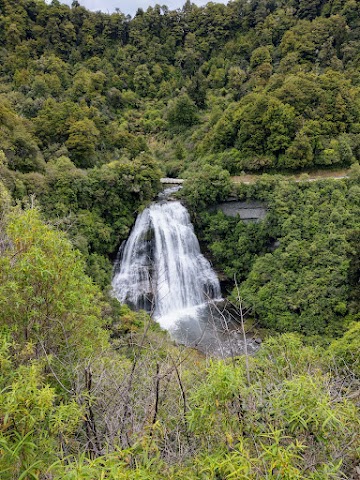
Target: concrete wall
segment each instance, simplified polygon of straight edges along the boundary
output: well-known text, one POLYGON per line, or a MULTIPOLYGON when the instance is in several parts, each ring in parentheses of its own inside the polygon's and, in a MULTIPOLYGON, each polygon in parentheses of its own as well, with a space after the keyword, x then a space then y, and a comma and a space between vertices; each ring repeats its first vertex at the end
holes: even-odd
POLYGON ((242 220, 247 221, 259 221, 263 219, 266 215, 267 211, 267 207, 265 203, 258 201, 250 201, 246 202, 234 201, 226 201, 228 202, 223 202, 218 205, 214 208, 220 210, 226 215, 234 217, 239 216, 242 220))

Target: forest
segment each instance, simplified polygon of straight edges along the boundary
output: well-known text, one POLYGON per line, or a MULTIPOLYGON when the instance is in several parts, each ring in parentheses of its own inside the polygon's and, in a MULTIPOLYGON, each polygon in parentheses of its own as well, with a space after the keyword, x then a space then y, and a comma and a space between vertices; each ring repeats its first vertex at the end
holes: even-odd
POLYGON ((117 9, 115 13, 90 12, 75 0, 70 7, 56 0, 0 0, 0 477, 5 480, 182 479, 356 480, 360 474, 360 5, 356 0, 230 0, 227 5, 212 3, 200 8, 188 1, 178 11, 159 5, 138 11, 132 19, 117 9), (247 311, 246 326, 263 340, 256 355, 211 358, 176 343, 143 311, 134 311, 113 298, 110 287, 114 261, 138 214, 152 202, 161 189, 161 177, 185 178, 179 197, 189 210, 202 248, 227 287, 223 292, 238 312, 247 311), (226 215, 215 206, 230 197, 242 201, 261 201, 266 207, 266 218, 253 224, 226 215), (311 182, 314 172, 327 173, 311 182), (240 181, 251 173, 252 182, 240 181))

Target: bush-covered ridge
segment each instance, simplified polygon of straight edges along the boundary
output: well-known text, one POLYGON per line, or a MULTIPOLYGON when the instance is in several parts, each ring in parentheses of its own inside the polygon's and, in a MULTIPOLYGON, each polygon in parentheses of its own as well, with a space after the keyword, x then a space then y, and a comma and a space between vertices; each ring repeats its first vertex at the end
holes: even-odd
POLYGON ((293 183, 282 177, 263 176, 252 185, 237 187, 239 199, 256 198, 267 202, 269 209, 265 222, 247 225, 219 214, 207 214, 208 205, 224 199, 233 189, 229 177, 246 171, 281 172, 349 166, 360 158, 359 86, 360 4, 353 0, 241 0, 199 8, 188 2, 178 12, 157 6, 130 19, 118 12, 112 15, 88 12, 75 1, 70 8, 55 0, 48 6, 43 0, 0 0, 0 351, 0 477, 5 480, 22 479, 264 479, 356 479, 359 473, 360 432, 359 417, 359 171, 355 165, 348 180, 293 183), (240 285, 233 298, 251 309, 253 319, 269 331, 294 332, 267 339, 254 357, 211 361, 172 344, 144 312, 133 312, 109 298, 100 288, 109 285, 111 257, 127 234, 136 215, 158 192, 160 176, 180 174, 187 178, 183 193, 218 268, 240 285))
POLYGON ((212 4, 200 8, 188 2, 177 12, 158 6, 138 11, 133 19, 120 13, 109 14, 89 12, 75 1, 70 8, 57 1, 1 0, 0 5, 0 146, 3 152, 1 176, 14 198, 22 200, 34 193, 48 218, 63 224, 88 260, 89 272, 102 287, 109 281, 109 258, 126 236, 135 214, 156 193, 155 179, 162 175, 176 175, 208 170, 208 165, 226 170, 234 176, 244 171, 281 171, 348 166, 360 158, 360 103, 358 66, 359 6, 353 0, 333 2, 317 1, 231 1, 228 5, 212 4), (119 161, 124 172, 122 192, 135 188, 124 204, 114 204, 120 213, 113 219, 114 195, 118 195, 118 184, 103 165, 119 161), (130 187, 133 177, 143 165, 149 174, 130 187), (151 177, 152 189, 145 183, 151 177), (155 170, 156 161, 163 172, 155 170))
POLYGON ((4 105, 1 119, 7 135, 9 167, 25 172, 42 168, 41 156, 47 160, 61 150, 79 167, 87 168, 116 158, 125 150, 131 157, 146 149, 171 162, 171 155, 184 156, 185 163, 205 156, 235 148, 232 168, 236 174, 243 169, 255 170, 311 168, 315 166, 347 165, 359 156, 359 84, 358 69, 359 5, 351 0, 335 2, 315 1, 307 8, 302 1, 232 1, 228 5, 212 4, 201 8, 187 2, 181 10, 173 11, 159 6, 138 12, 132 20, 120 13, 108 14, 89 12, 74 1, 71 8, 54 1, 48 6, 44 2, 3 0, 1 4, 1 87, 4 105), (192 139, 179 144, 174 132, 186 130, 192 139), (24 124, 31 128, 25 136, 24 124), (38 161, 28 160, 38 154, 38 161))

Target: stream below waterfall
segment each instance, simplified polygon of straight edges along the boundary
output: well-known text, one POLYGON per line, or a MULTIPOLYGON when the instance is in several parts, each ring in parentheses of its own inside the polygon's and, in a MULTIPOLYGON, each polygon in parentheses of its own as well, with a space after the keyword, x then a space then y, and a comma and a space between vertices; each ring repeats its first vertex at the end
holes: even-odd
MULTIPOLYGON (((159 199, 139 214, 129 237, 120 249, 114 272, 112 284, 114 296, 122 303, 126 303, 135 309, 145 309, 167 331, 176 342, 198 349, 206 354, 222 356, 236 355, 244 352, 244 342, 236 323, 224 307, 219 281, 208 260, 201 254, 199 244, 188 212, 180 202, 167 198, 175 189, 169 189, 161 195, 159 199)), ((250 338, 247 342, 247 352, 252 353, 258 347, 250 338)))

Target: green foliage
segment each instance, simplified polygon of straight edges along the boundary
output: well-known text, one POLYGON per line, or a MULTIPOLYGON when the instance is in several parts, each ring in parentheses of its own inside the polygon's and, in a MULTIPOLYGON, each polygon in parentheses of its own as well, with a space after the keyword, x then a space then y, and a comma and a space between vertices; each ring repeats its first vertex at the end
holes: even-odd
POLYGON ((243 295, 254 308, 254 312, 262 318, 266 326, 282 331, 293 330, 305 333, 309 335, 324 334, 335 335, 341 326, 341 319, 347 311, 346 271, 348 264, 346 256, 337 251, 331 252, 332 242, 337 243, 341 241, 341 237, 332 237, 329 242, 325 236, 318 236, 311 242, 293 240, 288 247, 284 246, 256 261, 252 270, 243 287, 243 295), (256 291, 256 297, 252 294, 256 291))
POLYGON ((239 187, 241 200, 254 198, 267 202, 268 214, 264 221, 254 224, 203 211, 233 192, 229 176, 248 171, 292 171, 349 166, 360 159, 360 6, 355 0, 239 1, 199 7, 188 1, 180 11, 156 5, 130 19, 121 13, 89 12, 76 1, 70 7, 57 1, 0 0, 0 176, 0 325, 8 332, 0 337, 0 478, 59 478, 288 479, 324 479, 356 478, 359 451, 358 368, 359 337, 358 320, 359 294, 359 171, 355 164, 347 181, 296 184, 266 175, 253 185, 239 187), (104 299, 85 272, 106 289, 111 273, 111 261, 121 241, 126 238, 137 213, 155 196, 164 171, 187 178, 182 195, 192 210, 217 265, 230 279, 235 275, 246 304, 259 324, 280 332, 298 331, 313 343, 332 343, 327 351, 302 345, 300 338, 289 334, 267 340, 254 358, 209 361, 171 344, 146 316, 104 299), (37 208, 11 210, 15 201, 22 205, 38 205, 51 227, 41 220, 37 208))
POLYGON ((263 177, 254 184, 240 187, 241 200, 252 199, 262 200, 268 211, 264 219, 256 223, 246 223, 238 217, 228 217, 221 212, 196 212, 198 235, 208 246, 217 269, 225 274, 231 283, 235 276, 240 285, 241 294, 252 315, 259 321, 261 326, 281 332, 296 331, 311 337, 313 341, 327 342, 332 338, 342 334, 347 325, 347 316, 358 313, 358 281, 359 277, 358 248, 359 203, 357 199, 358 180, 311 182, 303 181, 298 183, 286 181, 280 177, 263 177))
POLYGON ((133 81, 134 83, 134 88, 136 92, 140 95, 145 95, 149 93, 154 88, 151 76, 147 66, 145 65, 140 65, 135 68, 133 81))
MULTIPOLYGON (((134 190, 129 197, 122 191, 117 219, 104 207, 107 197, 93 192, 97 187, 101 192, 105 184, 98 176, 110 174, 101 166, 114 162, 134 161, 139 166, 138 157, 144 158, 143 165, 148 166, 144 151, 157 161, 169 174, 182 176, 187 169, 197 169, 199 164, 219 166, 235 176, 244 171, 294 170, 349 165, 360 158, 359 122, 358 36, 357 7, 352 1, 332 3, 315 1, 306 6, 304 2, 294 1, 289 5, 259 1, 212 4, 202 7, 187 5, 182 11, 172 11, 165 7, 150 8, 131 19, 118 12, 111 14, 88 11, 76 3, 71 7, 56 3, 3 0, 1 7, 1 87, 0 140, 6 159, 2 174, 6 186, 15 198, 25 202, 28 194, 35 194, 46 216, 67 230, 83 253, 89 255, 89 271, 104 285, 107 268, 104 261, 90 255, 112 255, 133 222, 135 213, 152 197, 146 194, 139 202, 134 190), (64 163, 63 157, 71 158, 73 165, 64 163)), ((222 196, 211 192, 205 203, 222 196)), ((107 186, 110 198, 113 178, 107 186)), ((122 189, 133 189, 124 182, 122 189)), ((139 187, 147 189, 145 179, 139 187)))
POLYGON ((337 72, 328 71, 320 76, 312 74, 278 75, 269 81, 269 86, 260 93, 248 93, 239 102, 231 104, 205 137, 201 145, 201 152, 210 150, 220 152, 229 147, 235 147, 243 159, 237 174, 242 169, 251 170, 275 168, 279 169, 283 168, 290 169, 309 168, 315 165, 327 166, 336 164, 349 165, 355 160, 348 136, 359 117, 359 112, 356 99, 358 94, 356 88, 352 89, 347 81, 337 72), (258 157, 264 157, 269 160, 259 162, 258 157), (337 141, 332 137, 338 136, 337 141))
POLYGON ((199 219, 197 226, 213 257, 216 264, 225 274, 230 279, 234 279, 234 275, 240 281, 246 279, 257 256, 266 253, 271 245, 271 236, 263 222, 255 223, 246 223, 236 218, 228 217, 220 211, 215 214, 210 214, 204 213, 199 219))
POLYGON ((187 172, 188 177, 181 192, 181 196, 185 198, 187 203, 194 212, 197 208, 201 208, 214 204, 219 201, 226 199, 232 190, 230 176, 228 172, 220 167, 204 164, 201 169, 196 172, 192 171, 187 172))
POLYGON ((253 52, 250 59, 250 67, 253 69, 264 63, 271 63, 271 54, 268 47, 257 47, 253 52))
POLYGON ((98 291, 83 273, 83 265, 63 234, 42 223, 36 210, 31 209, 24 212, 14 211, 7 219, 7 247, 1 251, 1 310, 3 315, 0 348, 0 446, 1 450, 0 469, 3 478, 106 478, 110 479, 155 478, 246 478, 329 479, 352 475, 357 453, 360 446, 358 409, 350 385, 345 395, 342 381, 331 373, 345 367, 357 374, 358 329, 357 324, 325 354, 323 349, 303 345, 299 337, 289 334, 267 340, 256 355, 246 360, 242 357, 225 360, 205 360, 193 352, 171 345, 143 312, 136 313, 112 300, 109 304, 102 302, 98 291), (112 346, 105 340, 107 336, 100 328, 104 323, 111 330, 112 346), (47 331, 47 323, 51 321, 51 332, 47 331))
POLYGON ((102 287, 110 282, 110 269, 107 254, 116 252, 121 241, 126 238, 134 219, 134 213, 153 198, 159 189, 159 179, 161 175, 157 162, 147 154, 142 154, 132 161, 125 159, 115 161, 93 169, 84 170, 76 167, 68 157, 62 156, 49 162, 46 166, 45 175, 26 174, 22 177, 27 193, 36 195, 45 210, 46 216, 54 221, 68 231, 75 245, 88 259, 88 271, 102 287))
POLYGON ((196 407, 190 410, 189 417, 189 427, 206 443, 208 435, 217 439, 223 437, 225 441, 227 436, 232 429, 237 429, 238 418, 236 418, 236 413, 242 409, 240 392, 245 388, 245 373, 243 369, 228 365, 221 361, 215 361, 210 364, 207 373, 207 380, 195 391, 192 401, 196 407))
POLYGON ((78 166, 85 168, 92 166, 92 157, 95 152, 95 147, 100 133, 92 120, 84 119, 85 120, 78 121, 72 124, 68 131, 69 135, 66 145, 69 150, 70 154, 75 160, 78 166))
POLYGON ((276 221, 279 229, 277 234, 280 242, 280 247, 255 261, 253 268, 242 288, 242 295, 254 309, 254 313, 269 327, 285 331, 289 329, 311 335, 323 334, 331 336, 339 334, 343 327, 343 319, 349 311, 349 289, 348 285, 349 259, 351 247, 346 236, 347 229, 356 227, 358 220, 358 205, 348 195, 352 184, 327 183, 317 186, 305 183, 301 186, 280 184, 269 198, 271 207, 268 220, 273 229, 276 221))
POLYGON ((7 222, 7 233, 8 247, 2 252, 1 263, 1 273, 0 302, 1 308, 0 325, 10 328, 18 342, 32 342, 39 351, 44 351, 48 355, 55 354, 60 361, 70 354, 75 359, 84 357, 99 349, 107 337, 102 330, 101 311, 100 301, 94 302, 94 298, 99 297, 99 293, 90 280, 83 272, 84 264, 63 234, 42 223, 37 210, 30 209, 24 212, 15 212, 7 222), (79 346, 79 335, 83 340, 79 346))
POLYGON ((341 370, 345 371, 349 371, 349 370, 359 377, 360 375, 359 350, 360 352, 360 338, 359 334, 360 330, 360 323, 357 322, 351 325, 342 338, 337 340, 332 343, 329 349, 329 354, 334 357, 341 370))
MULTIPOLYGON (((321 350, 302 346, 301 341, 292 334, 271 339, 265 343, 258 355, 246 364, 240 359, 226 363, 222 361, 211 363, 207 369, 206 380, 192 395, 189 416, 190 425, 201 442, 202 454, 197 460, 197 466, 206 478, 264 478, 281 479, 340 478, 341 462, 336 461, 333 454, 343 440, 352 442, 350 430, 356 431, 358 423, 355 406, 345 400, 338 403, 333 401, 329 384, 331 380, 321 368, 321 350), (251 380, 250 385, 245 381, 248 374, 251 380)), ((360 438, 356 435, 353 451, 344 462, 352 462, 360 438)))
POLYGON ((193 102, 187 94, 182 94, 170 105, 167 113, 167 117, 170 127, 190 127, 197 122, 197 111, 195 103, 193 102))
POLYGON ((43 367, 42 362, 32 360, 26 365, 18 365, 19 359, 30 358, 34 355, 34 346, 30 344, 23 344, 23 348, 16 353, 18 357, 14 358, 15 345, 11 343, 8 335, 2 333, 0 351, 0 413, 1 417, 0 442, 1 455, 0 460, 0 467, 1 477, 5 480, 10 480, 14 478, 39 478, 40 472, 45 472, 48 466, 57 460, 58 454, 58 436, 65 444, 75 437, 75 433, 83 415, 82 409, 73 401, 64 403, 58 401, 54 389, 45 383, 42 372, 43 367))
MULTIPOLYGON (((0 221, 3 220, 4 215, 7 213, 11 204, 11 197, 3 182, 0 181, 0 221)), ((1 164, 0 167, 1 169, 1 164)))
POLYGON ((44 162, 38 147, 37 142, 33 135, 32 129, 29 123, 15 113, 6 97, 2 96, 0 111, 0 138, 2 150, 6 158, 6 164, 10 169, 25 172, 40 170, 44 169, 44 162))

